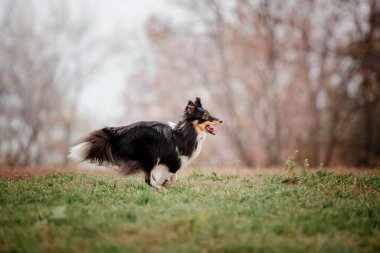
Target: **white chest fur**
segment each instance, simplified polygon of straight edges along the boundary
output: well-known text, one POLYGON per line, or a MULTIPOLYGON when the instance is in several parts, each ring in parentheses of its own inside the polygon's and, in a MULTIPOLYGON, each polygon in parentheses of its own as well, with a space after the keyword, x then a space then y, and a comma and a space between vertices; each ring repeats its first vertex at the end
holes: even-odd
POLYGON ((205 132, 202 132, 197 135, 197 146, 193 153, 189 156, 180 156, 181 162, 181 169, 187 167, 191 162, 197 158, 201 151, 203 143, 206 139, 206 135, 207 136, 205 132))

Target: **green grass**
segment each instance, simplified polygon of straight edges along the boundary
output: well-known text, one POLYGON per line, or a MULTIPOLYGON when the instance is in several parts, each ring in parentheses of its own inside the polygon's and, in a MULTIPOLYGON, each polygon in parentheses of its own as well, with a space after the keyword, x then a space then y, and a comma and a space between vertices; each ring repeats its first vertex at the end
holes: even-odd
POLYGON ((336 174, 319 171, 313 174, 301 173, 290 177, 275 175, 248 177, 250 176, 208 174, 194 173, 189 176, 180 178, 172 188, 159 190, 145 186, 142 179, 130 178, 119 178, 96 174, 64 173, 27 179, 16 178, 10 179, 0 179, 0 252, 380 252, 380 174, 370 175, 336 174))

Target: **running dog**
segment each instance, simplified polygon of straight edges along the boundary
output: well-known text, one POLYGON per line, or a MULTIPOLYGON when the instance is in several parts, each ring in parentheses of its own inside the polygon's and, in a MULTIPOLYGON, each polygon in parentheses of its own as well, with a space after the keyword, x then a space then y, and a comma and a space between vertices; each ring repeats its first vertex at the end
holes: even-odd
POLYGON ((164 123, 153 121, 143 121, 120 127, 106 127, 91 133, 78 144, 70 149, 69 156, 72 160, 80 162, 87 161, 99 165, 116 165, 124 175, 130 175, 140 172, 144 172, 145 176, 145 182, 153 187, 170 186, 176 179, 176 172, 181 169, 189 165, 199 154, 207 134, 216 135, 216 130, 213 126, 221 124, 222 120, 211 116, 209 112, 202 107, 201 99, 197 97, 195 102, 189 101, 186 107, 181 120, 177 124, 171 123, 164 123))

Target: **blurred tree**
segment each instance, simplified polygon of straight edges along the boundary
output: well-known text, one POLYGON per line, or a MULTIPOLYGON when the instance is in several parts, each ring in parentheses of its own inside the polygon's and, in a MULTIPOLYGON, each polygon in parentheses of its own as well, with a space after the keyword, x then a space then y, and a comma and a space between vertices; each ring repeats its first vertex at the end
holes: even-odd
POLYGON ((1 2, 0 23, 0 29, 2 36, 0 43, 0 104, 1 111, 0 122, 0 163, 9 166, 29 166, 55 164, 63 164, 67 161, 66 154, 74 123, 78 122, 76 116, 78 100, 85 81, 102 61, 106 52, 94 38, 91 29, 91 21, 85 13, 78 12, 74 13, 65 1, 30 1, 13 0, 1 2))
POLYGON ((354 98, 354 105, 355 114, 352 119, 352 126, 348 132, 346 138, 348 138, 347 147, 355 145, 351 152, 345 151, 344 153, 348 152, 355 157, 355 166, 376 166, 380 161, 380 104, 379 106, 380 98, 380 0, 369 0, 369 11, 367 25, 366 29, 362 29, 358 23, 358 39, 354 40, 348 48, 348 54, 352 57, 355 62, 354 66, 352 70, 355 74, 361 76, 361 81, 356 92, 357 95, 354 98), (356 154, 351 153, 352 151, 356 154))
MULTIPOLYGON (((160 117, 160 108, 149 106, 156 103, 166 108, 179 107, 181 99, 205 94, 210 104, 223 114, 223 140, 220 136, 211 144, 213 148, 209 150, 217 159, 227 161, 232 156, 246 166, 276 166, 295 150, 300 150, 300 156, 311 160, 312 167, 322 164, 352 164, 349 160, 358 158, 359 151, 363 151, 363 158, 378 148, 373 139, 377 134, 375 121, 376 115, 373 98, 379 86, 374 72, 379 73, 374 64, 378 58, 374 42, 372 46, 356 52, 354 48, 364 48, 356 39, 360 33, 354 23, 366 26, 370 21, 364 21, 367 15, 371 16, 375 0, 357 1, 294 1, 288 2, 272 0, 259 1, 239 0, 229 2, 214 0, 206 1, 182 0, 179 5, 188 15, 189 19, 177 24, 157 18, 151 18, 145 27, 152 57, 144 56, 141 66, 132 78, 141 94, 144 89, 145 112, 150 110, 156 118, 160 117), (359 138, 354 132, 356 121, 367 125, 366 135, 359 138), (364 140, 365 145, 352 149, 347 140, 364 140), (361 101, 366 121, 359 120, 357 99, 361 101), (345 144, 346 150, 357 150, 348 157, 342 155, 345 144), (353 39, 350 54, 344 51, 353 39), (364 79, 359 88, 355 88, 361 79, 364 79), (221 151, 220 146, 229 147, 221 151), (174 95, 168 100, 168 94, 174 95)), ((141 105, 141 99, 129 88, 128 93, 141 105)), ((374 40, 379 39, 375 35, 371 35, 374 40)))

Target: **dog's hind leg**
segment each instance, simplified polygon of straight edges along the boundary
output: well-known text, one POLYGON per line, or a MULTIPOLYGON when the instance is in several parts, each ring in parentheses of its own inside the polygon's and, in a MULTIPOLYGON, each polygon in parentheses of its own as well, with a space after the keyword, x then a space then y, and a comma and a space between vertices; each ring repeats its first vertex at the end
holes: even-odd
POLYGON ((144 172, 145 176, 145 183, 149 185, 150 187, 151 185, 150 179, 151 177, 151 172, 145 172, 147 171, 144 172))

